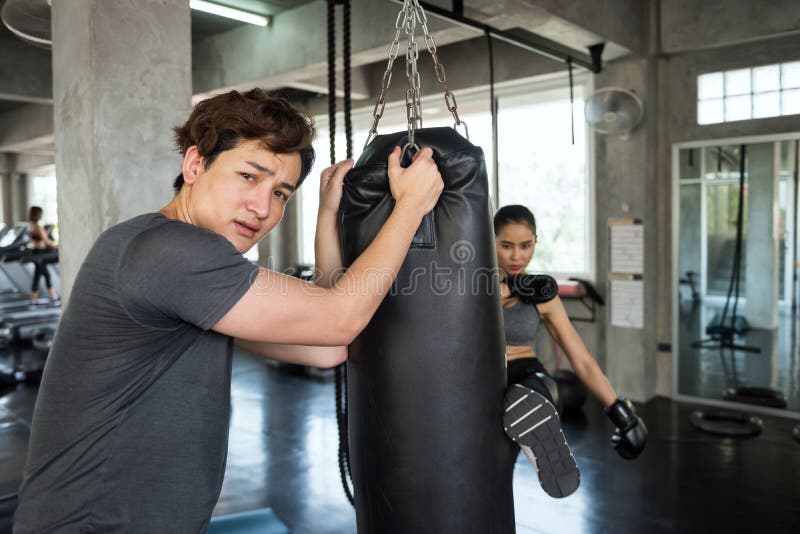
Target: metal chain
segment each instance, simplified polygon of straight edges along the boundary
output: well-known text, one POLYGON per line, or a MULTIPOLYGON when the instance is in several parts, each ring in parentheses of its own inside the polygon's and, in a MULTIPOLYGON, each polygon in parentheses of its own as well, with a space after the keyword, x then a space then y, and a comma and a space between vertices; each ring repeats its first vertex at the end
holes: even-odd
POLYGON ((406 147, 413 147, 419 149, 415 142, 415 130, 422 127, 422 116, 420 98, 420 78, 417 66, 419 55, 417 43, 415 39, 417 16, 413 3, 407 2, 414 9, 409 9, 406 13, 405 31, 407 35, 406 68, 406 75, 408 82, 408 86, 405 99, 406 103, 408 138, 406 147))
POLYGON ((376 137, 378 124, 384 113, 386 95, 391 82, 393 65, 399 53, 401 32, 405 31, 407 38, 406 61, 406 76, 409 84, 405 94, 408 134, 408 142, 406 147, 417 147, 415 140, 415 132, 422 127, 422 115, 420 91, 420 77, 417 66, 419 56, 418 45, 415 39, 416 27, 418 23, 423 27, 425 45, 433 58, 435 77, 444 90, 445 105, 455 119, 454 130, 463 125, 467 140, 469 136, 466 123, 459 118, 456 97, 449 89, 444 65, 440 62, 435 41, 428 28, 426 15, 418 0, 405 0, 395 22, 396 31, 394 39, 390 46, 386 70, 383 75, 381 91, 373 109, 373 121, 364 148, 376 137))
POLYGON ((454 125, 454 129, 458 129, 458 126, 464 126, 466 137, 469 139, 468 131, 466 123, 460 119, 457 109, 457 101, 454 93, 450 92, 447 82, 446 71, 438 56, 438 51, 433 37, 429 31, 427 24, 427 17, 418 0, 412 0, 415 9, 416 17, 423 29, 425 43, 428 50, 432 57, 434 64, 434 70, 437 81, 444 88, 444 98, 447 109, 451 112, 455 121, 454 125))
POLYGON ((383 115, 385 106, 385 97, 391 82, 393 64, 397 57, 399 52, 400 46, 399 42, 401 33, 404 29, 409 0, 405 0, 404 4, 397 16, 395 24, 396 31, 394 39, 389 48, 389 56, 386 70, 383 75, 381 91, 374 108, 373 113, 373 123, 366 140, 365 147, 374 139, 377 134, 377 128, 379 121, 383 115))

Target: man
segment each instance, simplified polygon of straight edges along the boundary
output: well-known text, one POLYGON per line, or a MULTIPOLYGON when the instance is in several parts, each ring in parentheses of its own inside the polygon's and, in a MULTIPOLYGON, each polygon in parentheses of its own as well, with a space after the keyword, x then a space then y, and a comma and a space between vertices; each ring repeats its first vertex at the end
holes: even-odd
MULTIPOLYGON (((219 494, 226 460, 232 343, 263 356, 314 366, 334 366, 346 358, 346 346, 364 328, 391 285, 394 274, 378 280, 367 272, 397 273, 424 214, 433 208, 444 186, 429 149, 423 149, 413 164, 403 170, 399 163, 399 147, 389 156, 388 171, 396 208, 366 252, 329 288, 311 288, 307 283, 252 265, 241 256, 279 223, 286 204, 311 169, 313 128, 310 119, 283 100, 256 89, 244 93, 230 92, 197 104, 186 124, 176 129, 176 140, 184 159, 173 200, 157 213, 145 214, 106 230, 95 243, 79 271, 48 360, 33 417, 28 458, 15 519, 15 532, 204 532, 219 494)), ((322 175, 323 211, 338 206, 344 175, 353 164, 348 160, 325 170, 322 175)), ((335 217, 321 215, 322 225, 335 223, 335 217)))

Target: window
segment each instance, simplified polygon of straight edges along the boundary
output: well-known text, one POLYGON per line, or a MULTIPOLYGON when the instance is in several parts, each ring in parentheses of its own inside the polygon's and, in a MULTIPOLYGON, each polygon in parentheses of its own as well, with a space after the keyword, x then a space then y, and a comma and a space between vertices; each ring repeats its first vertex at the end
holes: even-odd
MULTIPOLYGON (((488 90, 458 96, 458 107, 461 118, 468 124, 471 141, 484 149, 495 208, 507 204, 524 204, 533 211, 537 219, 539 242, 530 268, 556 275, 572 275, 593 278, 590 186, 587 160, 588 134, 583 117, 584 98, 587 93, 586 78, 577 76, 574 91, 575 144, 571 144, 569 89, 564 79, 546 82, 528 82, 497 87, 498 113, 499 179, 494 179, 491 119, 488 90)), ((327 118, 317 117, 316 163, 307 181, 299 190, 301 217, 301 263, 314 264, 313 244, 318 206, 319 173, 330 164, 327 118)), ((424 127, 452 125, 453 119, 443 104, 440 94, 423 101, 424 127)), ((360 155, 371 121, 372 105, 368 110, 353 115, 355 158, 360 155)), ((379 133, 405 130, 405 108, 402 104, 387 108, 379 128, 379 133)), ((343 118, 337 116, 336 160, 344 158, 343 118)))
POLYGON ((800 62, 794 62, 704 74, 698 77, 698 95, 697 120, 700 125, 788 115, 800 114, 800 62))
POLYGON ((592 277, 593 267, 591 260, 591 225, 587 163, 587 132, 583 115, 585 87, 578 84, 574 89, 574 114, 575 144, 571 142, 570 108, 569 89, 561 85, 551 89, 531 89, 506 96, 499 96, 498 103, 499 180, 498 185, 499 205, 520 204, 527 206, 535 215, 537 222, 538 243, 530 268, 552 274, 592 277))

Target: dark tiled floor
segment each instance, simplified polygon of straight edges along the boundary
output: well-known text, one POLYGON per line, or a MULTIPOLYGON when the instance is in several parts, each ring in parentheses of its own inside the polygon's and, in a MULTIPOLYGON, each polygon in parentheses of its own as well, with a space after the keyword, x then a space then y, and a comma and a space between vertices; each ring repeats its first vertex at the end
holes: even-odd
MULTIPOLYGON (((695 431, 687 421, 692 407, 657 398, 639 410, 649 426, 651 441, 639 461, 622 461, 607 445, 611 428, 596 403, 588 402, 582 418, 565 420, 565 432, 582 471, 582 485, 574 495, 557 501, 546 496, 539 487, 533 467, 523 459, 518 462, 514 480, 518 533, 664 532, 794 532, 800 522, 800 445, 790 438, 794 421, 765 417, 765 432, 757 438, 739 440, 715 438, 695 431)), ((333 384, 295 376, 248 355, 236 355, 232 392, 233 412, 228 468, 222 494, 215 513, 220 515, 269 505, 295 533, 346 533, 355 531, 354 514, 342 491, 336 461, 337 434, 334 413, 333 384)), ((15 490, 21 472, 35 388, 24 387, 0 399, 0 494, 15 490)), ((8 531, 13 501, 0 502, 0 532, 8 531)))
MULTIPOLYGON (((704 332, 706 326, 720 307, 700 304, 692 308, 687 301, 681 305, 679 328, 679 380, 678 389, 681 394, 721 400, 726 387, 751 386, 780 390, 786 398, 789 410, 800 411, 800 316, 791 314, 788 310, 782 309, 779 314, 778 328, 772 331, 753 329, 735 338, 735 343, 759 348, 761 353, 713 349, 696 349, 691 346, 692 342, 707 337, 704 332)), ((744 312, 740 308, 738 316, 744 312)))

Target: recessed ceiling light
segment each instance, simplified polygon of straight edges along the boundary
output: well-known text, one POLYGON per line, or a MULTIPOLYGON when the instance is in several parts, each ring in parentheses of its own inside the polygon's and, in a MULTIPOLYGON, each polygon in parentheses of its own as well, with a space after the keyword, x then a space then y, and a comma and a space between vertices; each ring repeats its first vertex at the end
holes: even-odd
POLYGON ((215 15, 240 21, 264 27, 268 25, 269 19, 264 16, 255 14, 203 0, 190 0, 190 8, 215 15))

